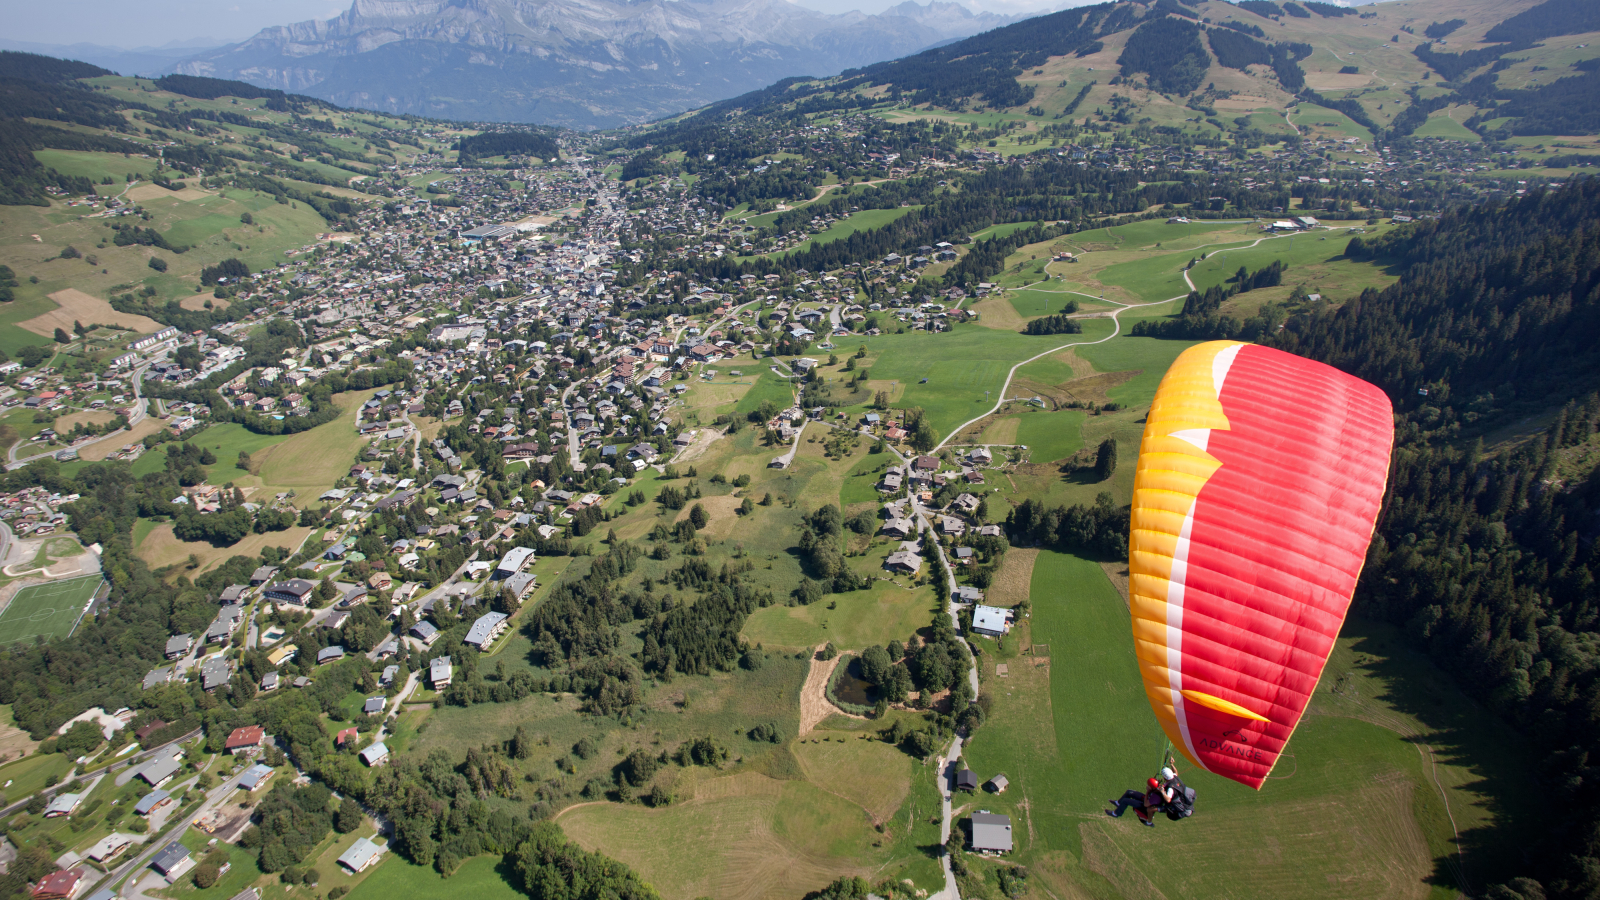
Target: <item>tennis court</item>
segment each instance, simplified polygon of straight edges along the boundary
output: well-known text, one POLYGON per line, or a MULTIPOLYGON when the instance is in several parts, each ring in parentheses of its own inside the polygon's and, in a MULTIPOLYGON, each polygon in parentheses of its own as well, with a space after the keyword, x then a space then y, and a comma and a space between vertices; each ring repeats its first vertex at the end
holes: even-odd
POLYGON ((32 641, 38 635, 50 640, 69 636, 102 581, 102 577, 97 574, 21 588, 0 614, 0 647, 22 641, 32 641))

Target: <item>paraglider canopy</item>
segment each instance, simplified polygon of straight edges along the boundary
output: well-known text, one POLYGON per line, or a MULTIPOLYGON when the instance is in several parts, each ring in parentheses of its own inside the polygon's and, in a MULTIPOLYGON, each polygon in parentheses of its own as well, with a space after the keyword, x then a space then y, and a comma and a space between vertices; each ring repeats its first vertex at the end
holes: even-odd
POLYGON ((1133 636, 1146 693, 1170 742, 1199 767, 1259 789, 1308 704, 1347 611, 1384 492, 1393 435, 1392 406, 1380 389, 1328 366, 1265 347, 1221 341, 1194 346, 1178 357, 1158 388, 1142 440, 1132 503, 1129 556, 1133 636))

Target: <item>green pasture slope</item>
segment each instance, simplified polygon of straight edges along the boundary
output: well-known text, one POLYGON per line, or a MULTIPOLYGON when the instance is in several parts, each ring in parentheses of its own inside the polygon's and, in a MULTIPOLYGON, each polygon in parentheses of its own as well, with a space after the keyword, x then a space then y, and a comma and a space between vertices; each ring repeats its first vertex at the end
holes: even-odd
POLYGON ((1044 697, 1033 697, 1027 715, 1003 709, 1014 684, 994 678, 994 661, 1009 661, 1013 670, 1033 665, 1011 638, 1001 647, 983 642, 985 692, 998 695, 991 723, 977 733, 964 756, 982 779, 1003 771, 1012 781, 1007 794, 982 796, 981 806, 1012 815, 1018 842, 1014 863, 1051 869, 1095 897, 1359 898, 1404 896, 1444 900, 1511 876, 1517 863, 1500 852, 1494 835, 1522 823, 1539 797, 1521 757, 1520 738, 1498 726, 1453 687, 1447 675, 1405 648, 1392 628, 1348 622, 1315 698, 1273 775, 1259 792, 1181 764, 1185 780, 1199 793, 1196 815, 1178 824, 1162 819, 1153 830, 1103 816, 1106 801, 1143 782, 1161 762, 1167 742, 1149 709, 1134 657, 1127 606, 1096 563, 1046 550, 1039 557, 1032 576, 1031 641, 1049 646, 1048 717, 1044 697))
POLYGON ((99 574, 23 587, 0 614, 0 646, 42 637, 47 640, 69 637, 86 606, 102 582, 99 574))
POLYGON ((794 403, 794 389, 791 382, 771 370, 769 361, 752 362, 748 368, 760 365, 762 368, 753 385, 739 400, 732 411, 736 415, 746 415, 760 409, 763 401, 771 401, 779 410, 787 408, 794 403))
POLYGON ((792 248, 763 255, 777 257, 806 250, 812 246, 828 243, 845 238, 859 231, 869 230, 883 227, 921 206, 864 210, 852 214, 818 234, 792 248))
POLYGON ((1070 457, 1084 446, 1083 428, 1087 415, 1084 411, 1075 409, 1048 411, 1030 407, 1019 415, 1016 443, 1030 448, 1030 458, 1036 462, 1049 462, 1070 457))
POLYGON ((347 895, 350 900, 393 900, 399 896, 412 900, 459 900, 466 897, 475 900, 525 900, 527 895, 512 885, 521 880, 512 867, 504 862, 503 857, 481 856, 466 860, 447 880, 430 867, 418 866, 393 854, 386 854, 385 859, 347 895))
POLYGON ((1075 301, 1081 304, 1091 299, 1078 293, 1069 293, 1051 283, 1037 288, 1011 290, 1006 293, 1007 299, 1018 314, 1026 318, 1063 313, 1068 302, 1075 301))
POLYGON ((1108 335, 1114 326, 1108 319, 1086 319, 1082 335, 1031 336, 977 326, 958 328, 952 332, 931 336, 921 332, 865 338, 864 342, 878 361, 870 368, 873 381, 896 381, 904 388, 895 406, 923 408, 932 427, 942 438, 960 424, 991 409, 1011 367, 1022 360, 1067 344, 1092 342, 1108 335))

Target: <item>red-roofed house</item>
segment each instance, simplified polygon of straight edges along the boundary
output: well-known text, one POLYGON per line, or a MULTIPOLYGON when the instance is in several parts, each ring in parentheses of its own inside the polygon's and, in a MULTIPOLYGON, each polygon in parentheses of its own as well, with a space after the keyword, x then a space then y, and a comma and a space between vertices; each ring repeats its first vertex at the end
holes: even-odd
POLYGON ((41 879, 31 890, 31 900, 75 900, 90 884, 85 878, 86 871, 82 866, 71 869, 55 871, 41 879))
POLYGON ((235 729, 228 738, 225 745, 225 750, 236 755, 261 746, 264 738, 264 727, 259 725, 253 725, 235 729))
POLYGON ((341 746, 348 740, 356 740, 358 737, 358 731, 356 727, 349 727, 338 732, 336 739, 336 744, 341 746))

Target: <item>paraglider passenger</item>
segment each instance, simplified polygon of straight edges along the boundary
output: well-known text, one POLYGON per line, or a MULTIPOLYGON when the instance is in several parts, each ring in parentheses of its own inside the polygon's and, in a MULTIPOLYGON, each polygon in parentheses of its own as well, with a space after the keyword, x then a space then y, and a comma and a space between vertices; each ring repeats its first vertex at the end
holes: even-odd
POLYGON ((1147 780, 1147 791, 1143 792, 1128 789, 1120 799, 1110 801, 1115 809, 1105 811, 1108 816, 1119 818, 1128 807, 1133 807, 1142 824, 1154 828, 1153 814, 1161 810, 1171 798, 1170 793, 1156 777, 1147 780))

